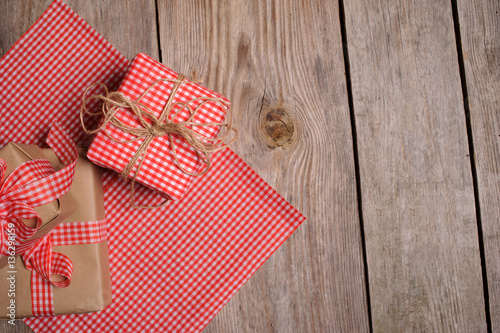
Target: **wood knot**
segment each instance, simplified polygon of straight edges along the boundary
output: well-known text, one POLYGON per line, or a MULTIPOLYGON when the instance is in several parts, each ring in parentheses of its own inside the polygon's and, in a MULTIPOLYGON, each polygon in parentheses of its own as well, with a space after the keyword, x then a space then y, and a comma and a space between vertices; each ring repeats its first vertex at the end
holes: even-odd
POLYGON ((295 127, 293 118, 282 107, 278 107, 272 109, 267 112, 264 118, 264 126, 266 134, 270 138, 272 143, 274 147, 281 147, 291 142, 294 135, 295 127))

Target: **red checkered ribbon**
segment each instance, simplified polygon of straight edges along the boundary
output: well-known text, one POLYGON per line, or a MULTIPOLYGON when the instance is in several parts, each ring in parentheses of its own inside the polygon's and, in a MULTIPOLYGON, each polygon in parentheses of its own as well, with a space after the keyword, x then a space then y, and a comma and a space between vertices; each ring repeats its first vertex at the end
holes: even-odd
MULTIPOLYGON (((60 253, 52 252, 51 246, 60 246, 84 244, 98 243, 107 239, 106 219, 97 221, 64 223, 55 228, 44 240, 35 255, 35 258, 39 256, 41 260, 35 260, 35 262, 42 262, 46 258, 53 258, 51 269, 53 274, 59 275, 64 277, 68 268, 73 268, 71 260, 60 253), (54 261, 54 255, 59 257, 54 261)), ((55 315, 54 311, 52 285, 57 285, 49 281, 36 270, 32 270, 31 284, 32 311, 34 316, 40 316, 55 315)), ((68 281, 68 285, 71 278, 71 271, 69 277, 66 281, 68 281)))
MULTIPOLYGON (((38 230, 43 224, 41 217, 35 212, 33 208, 49 203, 66 194, 69 190, 73 180, 78 154, 75 144, 59 126, 55 125, 51 130, 46 141, 66 167, 56 172, 47 159, 40 159, 32 160, 24 163, 15 169, 9 176, 5 178, 7 163, 0 158, 0 232, 0 256, 21 255, 27 269, 32 270, 32 279, 45 281, 58 287, 67 287, 70 283, 73 266, 70 260, 62 254, 53 252, 51 240, 48 234, 43 237, 28 241, 38 230), (29 227, 21 219, 36 219, 36 227, 29 227), (53 275, 63 276, 62 280, 53 279, 53 275)), ((37 302, 37 296, 32 301, 37 302)))

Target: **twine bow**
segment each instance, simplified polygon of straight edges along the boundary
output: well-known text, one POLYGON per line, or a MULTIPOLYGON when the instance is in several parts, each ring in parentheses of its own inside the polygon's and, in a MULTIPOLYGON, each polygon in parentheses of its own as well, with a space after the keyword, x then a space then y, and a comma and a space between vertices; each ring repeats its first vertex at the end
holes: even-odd
POLYGON ((164 78, 154 81, 137 99, 132 100, 120 92, 110 92, 103 83, 95 83, 88 87, 84 93, 80 113, 80 118, 84 131, 88 134, 94 134, 101 130, 113 141, 121 143, 128 143, 140 140, 144 140, 120 174, 120 178, 127 179, 138 160, 139 164, 134 173, 131 185, 132 205, 137 208, 158 208, 145 206, 136 206, 134 198, 134 184, 141 168, 151 142, 157 137, 167 136, 170 142, 175 163, 183 173, 193 176, 200 176, 206 173, 211 165, 210 154, 224 148, 236 140, 238 132, 232 126, 232 114, 230 106, 226 101, 220 98, 201 97, 184 102, 174 102, 175 95, 182 84, 190 83, 181 74, 175 79, 164 78), (176 147, 174 140, 174 135, 181 137, 194 149, 198 158, 205 164, 205 168, 200 172, 190 172, 184 168, 178 159, 176 147), (156 85, 161 82, 171 82, 173 86, 167 101, 159 116, 155 116, 153 111, 140 100, 156 85), (225 122, 217 122, 203 123, 195 122, 194 118, 199 110, 207 103, 218 103, 227 109, 225 122), (223 136, 214 138, 203 135, 193 130, 196 126, 201 127, 216 126, 227 128, 223 136), (121 108, 129 109, 138 119, 140 126, 136 127, 125 124, 116 115, 121 108), (102 115, 101 125, 92 131, 86 127, 83 118, 85 113, 93 116, 102 115), (135 137, 130 140, 120 140, 113 137, 106 128, 109 123, 122 131, 130 134, 135 137), (103 104, 99 112, 90 112, 85 105, 89 100, 102 100, 103 104), (187 121, 174 122, 175 117, 183 110, 187 110, 189 114, 187 121), (105 91, 104 95, 98 94, 87 97, 88 91, 97 86, 101 86, 105 91), (232 131, 234 136, 229 142, 223 143, 232 131), (190 104, 194 104, 200 102, 194 109, 190 104))

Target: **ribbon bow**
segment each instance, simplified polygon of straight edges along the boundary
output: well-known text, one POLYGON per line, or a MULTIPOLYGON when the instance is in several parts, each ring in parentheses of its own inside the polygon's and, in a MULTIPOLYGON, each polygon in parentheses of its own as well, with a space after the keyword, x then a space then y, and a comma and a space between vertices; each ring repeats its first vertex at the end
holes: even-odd
MULTIPOLYGON (((143 162, 149 146, 155 137, 167 136, 170 142, 175 163, 184 173, 193 176, 200 176, 206 173, 211 165, 210 154, 224 148, 236 140, 238 132, 233 128, 231 108, 227 101, 220 98, 201 97, 183 102, 174 102, 175 95, 181 85, 189 83, 184 76, 180 75, 177 79, 160 79, 153 82, 136 100, 132 100, 120 92, 109 92, 106 86, 100 83, 94 83, 84 92, 82 106, 80 112, 80 118, 84 131, 89 134, 93 134, 103 129, 109 138, 120 143, 128 143, 140 140, 144 140, 120 174, 122 178, 126 179, 139 159, 139 164, 135 171, 132 181, 131 190, 134 207, 134 184, 143 162), (195 173, 188 172, 179 162, 173 135, 181 137, 193 148, 199 159, 206 165, 202 172, 195 173), (169 82, 173 84, 171 92, 165 105, 159 116, 155 116, 153 110, 139 101, 156 85, 162 82, 169 82), (221 123, 216 122, 204 123, 195 122, 194 118, 198 111, 207 103, 217 103, 227 108, 226 121, 221 123), (213 138, 205 136, 195 131, 193 127, 206 127, 209 126, 226 127, 226 133, 221 137, 213 138), (139 127, 130 126, 121 121, 116 115, 119 108, 127 108, 135 115, 140 123, 139 127), (93 116, 102 114, 103 118, 99 127, 93 130, 86 129, 83 118, 85 113, 93 116), (113 138, 106 128, 109 123, 121 130, 135 137, 130 140, 120 140, 113 138), (86 108, 86 102, 93 99, 100 100, 104 102, 99 112, 93 113, 86 108), (88 91, 97 85, 103 87, 105 91, 104 95, 97 94, 87 97, 88 91), (174 122, 175 117, 183 110, 188 110, 189 116, 186 121, 174 122), (224 139, 229 136, 230 132, 235 132, 235 137, 225 144, 224 139), (200 102, 195 108, 189 104, 200 102)), ((156 208, 154 207, 141 207, 145 208, 156 208)))
POLYGON ((6 256, 21 255, 26 267, 34 273, 41 275, 45 280, 58 287, 65 287, 70 284, 73 266, 69 258, 59 253, 52 252, 49 234, 33 240, 29 240, 38 230, 42 226, 43 221, 33 208, 49 203, 66 194, 71 187, 77 160, 77 152, 75 144, 59 126, 55 125, 51 130, 46 141, 66 166, 66 167, 56 172, 49 161, 44 159, 32 160, 24 163, 18 167, 6 178, 7 163, 0 157, 0 256, 6 256), (36 219, 35 227, 29 227, 21 219, 36 219), (52 275, 61 275, 63 280, 57 280, 52 275))

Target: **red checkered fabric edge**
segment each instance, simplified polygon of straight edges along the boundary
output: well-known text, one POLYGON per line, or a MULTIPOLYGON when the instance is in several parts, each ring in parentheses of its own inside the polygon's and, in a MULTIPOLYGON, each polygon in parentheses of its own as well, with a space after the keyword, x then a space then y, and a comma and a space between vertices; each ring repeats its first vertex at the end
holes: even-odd
POLYGON ((128 65, 127 59, 122 55, 64 3, 55 0, 37 21, 14 45, 0 61, 0 119, 2 119, 0 141, 0 147, 12 141, 33 144, 40 144, 46 136, 52 123, 59 122, 75 141, 83 138, 78 111, 84 90, 93 82, 102 82, 112 89, 117 88, 128 65), (21 57, 29 61, 19 61, 21 57))
MULTIPOLYGON (((114 303, 102 311, 88 314, 52 316, 24 319, 35 332, 200 332, 235 293, 304 220, 303 216, 268 185, 229 148, 214 154, 211 172, 195 179, 182 198, 163 208, 154 210, 139 210, 130 208, 129 185, 110 170, 103 173, 106 215, 108 220, 108 239, 114 303)), ((0 141, 10 142, 12 136, 31 142, 40 143, 38 134, 47 131, 49 121, 58 119, 70 128, 73 138, 82 137, 75 115, 78 105, 73 101, 82 98, 80 89, 73 90, 66 80, 53 77, 73 68, 90 68, 89 63, 97 67, 92 76, 103 76, 107 69, 118 77, 124 74, 127 63, 119 56, 105 52, 95 54, 95 58, 80 57, 93 47, 89 40, 94 40, 96 33, 88 30, 78 17, 62 1, 56 0, 35 25, 8 54, 9 62, 23 68, 40 65, 30 55, 33 49, 39 49, 61 35, 69 34, 75 43, 71 50, 57 43, 52 43, 50 52, 57 58, 48 68, 39 71, 39 79, 33 89, 44 91, 54 88, 59 90, 66 102, 60 102, 41 123, 39 113, 26 113, 17 105, 33 103, 33 98, 23 92, 31 89, 26 70, 17 72, 18 87, 10 77, 0 70, 0 93, 7 97, 17 92, 23 93, 20 101, 0 99, 0 112, 6 112, 16 119, 30 119, 28 124, 17 125, 18 121, 0 124, 0 141), (44 25, 51 24, 51 33, 47 38, 44 25), (3 80, 11 80, 6 85, 3 80)), ((85 87, 101 79, 89 80, 85 70, 73 71, 71 81, 84 82, 85 87)), ((102 47, 108 51, 111 47, 103 41, 102 47)), ((147 196, 153 196, 146 190, 141 190, 147 196)), ((0 68, 5 65, 1 58, 0 68)))

